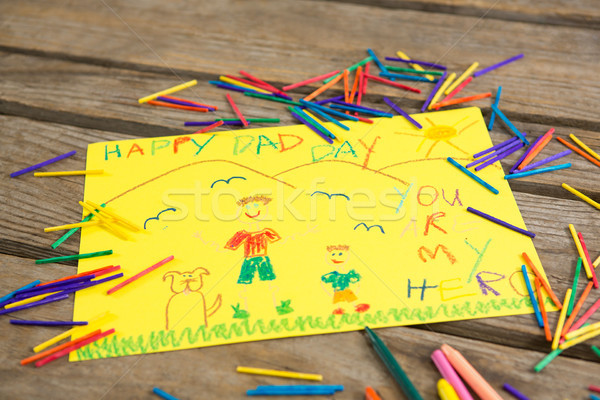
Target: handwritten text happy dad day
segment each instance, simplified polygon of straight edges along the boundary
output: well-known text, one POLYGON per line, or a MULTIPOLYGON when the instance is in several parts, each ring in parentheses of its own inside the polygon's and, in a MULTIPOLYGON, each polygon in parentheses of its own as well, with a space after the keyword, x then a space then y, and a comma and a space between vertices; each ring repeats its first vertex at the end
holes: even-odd
MULTIPOLYGON (((480 249, 465 241, 465 245, 475 253, 475 262, 466 281, 467 286, 463 285, 460 277, 440 281, 437 285, 424 279, 422 284, 414 285, 409 278, 407 282, 407 297, 412 298, 415 291, 420 291, 418 298, 423 302, 427 289, 438 289, 440 296, 440 300, 444 302, 464 297, 479 295, 472 286, 474 277, 480 294, 500 296, 500 292, 489 284, 508 278, 503 274, 486 271, 477 271, 491 242, 490 238, 480 249), (455 295, 448 295, 452 291, 455 295)), ((126 159, 144 156, 154 156, 158 154, 171 154, 200 155, 209 145, 216 135, 201 139, 188 136, 182 136, 171 139, 157 139, 150 141, 144 141, 142 146, 134 141, 128 148, 121 147, 119 143, 107 143, 104 149, 104 160, 126 159)), ((298 135, 277 133, 277 137, 262 135, 236 135, 232 141, 232 156, 238 156, 246 152, 260 155, 269 152, 282 153, 293 150, 307 151, 302 145, 304 139, 298 135)), ((435 206, 433 212, 427 216, 422 231, 424 236, 428 236, 433 229, 447 235, 448 231, 438 222, 445 217, 447 213, 437 210, 436 202, 442 199, 450 206, 462 206, 458 188, 453 191, 451 200, 447 199, 444 189, 438 190, 432 186, 422 186, 413 192, 414 198, 419 205, 425 207, 435 206)), ((326 159, 337 159, 346 155, 355 158, 359 158, 353 146, 347 140, 338 145, 323 144, 310 146, 311 161, 316 162, 326 159)), ((440 242, 429 247, 421 246, 417 249, 418 259, 424 263, 437 258, 439 254, 443 254, 451 266, 457 261, 451 249, 440 242)), ((367 168, 378 141, 381 137, 377 136, 370 145, 359 139, 358 142, 366 151, 361 163, 363 168, 367 168)), ((401 219, 406 213, 398 213, 413 186, 412 185, 403 193, 395 189, 401 198, 400 203, 381 203, 385 206, 394 208, 396 212, 395 219, 401 219)), ((408 230, 414 230, 415 238, 417 234, 417 222, 416 215, 412 215, 410 220, 400 236, 404 236, 408 230)), ((520 297, 527 295, 516 289, 522 285, 512 280, 519 271, 515 271, 509 278, 511 287, 520 297)), ((454 231, 457 224, 455 220, 454 231)), ((363 214, 360 219, 364 220, 363 214)))

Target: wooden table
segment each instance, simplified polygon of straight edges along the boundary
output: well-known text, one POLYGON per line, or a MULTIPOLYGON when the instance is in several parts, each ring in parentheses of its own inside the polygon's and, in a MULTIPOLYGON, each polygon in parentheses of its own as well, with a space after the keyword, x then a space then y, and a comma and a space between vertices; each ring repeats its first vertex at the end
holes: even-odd
MULTIPOLYGON (((223 107, 222 117, 230 117, 224 92, 206 83, 221 74, 235 74, 241 68, 280 86, 350 65, 366 56, 366 48, 373 48, 379 55, 394 55, 398 49, 420 59, 437 61, 460 73, 475 60, 486 66, 522 52, 526 58, 471 82, 468 95, 503 88, 501 106, 510 119, 534 138, 554 127, 561 138, 572 132, 593 148, 600 149, 600 87, 597 76, 600 51, 600 11, 595 0, 494 1, 490 0, 201 1, 30 1, 0 2, 0 163, 2 172, 0 196, 0 295, 36 279, 50 279, 74 273, 75 263, 34 266, 33 259, 78 252, 78 234, 54 252, 49 245, 57 237, 42 233, 42 228, 77 219, 81 214, 76 202, 83 198, 83 177, 36 179, 30 174, 12 180, 8 173, 76 148, 77 155, 60 163, 61 169, 84 169, 86 144, 99 141, 182 134, 185 112, 139 105, 136 98, 190 79, 200 81, 194 92, 200 99, 223 107)), ((344 384, 346 388, 336 399, 363 399, 365 385, 376 387, 384 399, 405 398, 360 332, 276 340, 77 363, 62 360, 44 368, 21 367, 18 361, 31 354, 31 347, 54 335, 55 329, 10 326, 4 316, 0 328, 0 398, 41 398, 114 399, 153 398, 152 387, 157 386, 180 398, 226 399, 245 398, 245 390, 259 384, 273 384, 273 379, 234 373, 236 365, 267 365, 273 368, 322 372, 330 383, 344 384)), ((534 373, 532 368, 550 349, 532 315, 519 316, 392 328, 377 330, 426 399, 437 398, 435 384, 440 376, 428 356, 444 342, 460 349, 497 390, 507 381, 535 399, 588 399, 587 385, 600 385, 600 360, 586 343, 566 351, 541 373, 534 373)), ((529 229, 537 233, 535 244, 553 288, 562 296, 571 284, 576 252, 567 227, 570 222, 582 231, 594 258, 600 250, 600 213, 559 187, 563 181, 582 189, 593 198, 600 201, 599 168, 575 154, 567 157, 573 168, 509 182, 529 229)), ((417 113, 425 97, 372 83, 365 104, 382 108, 382 95, 392 96, 407 111, 417 113)), ((296 123, 282 105, 240 96, 240 104, 248 115, 278 117, 283 125, 296 123)), ((73 299, 22 312, 14 317, 70 319, 73 299)), ((498 123, 491 134, 495 144, 509 137, 507 129, 498 123)), ((490 115, 489 99, 473 103, 481 107, 486 118, 490 115)), ((560 144, 552 140, 547 154, 565 150, 560 144)), ((308 94, 313 88, 300 88, 293 95, 308 94)), ((517 157, 502 161, 505 171, 517 157)), ((593 290, 586 307, 599 297, 593 290)), ((559 313, 549 315, 553 327, 559 313)), ((589 342, 600 346, 600 337, 589 342)))

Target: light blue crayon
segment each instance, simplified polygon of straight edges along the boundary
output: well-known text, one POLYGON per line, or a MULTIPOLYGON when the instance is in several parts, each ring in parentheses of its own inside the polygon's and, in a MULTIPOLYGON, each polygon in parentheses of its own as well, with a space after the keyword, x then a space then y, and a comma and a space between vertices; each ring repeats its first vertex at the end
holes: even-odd
POLYGON ((464 167, 456 161, 450 157, 448 157, 447 160, 449 162, 465 174, 490 191, 495 194, 497 194, 500 192, 498 190, 486 182, 470 171, 464 167))
POLYGON ((377 57, 373 51, 369 48, 368 47, 367 51, 380 70, 385 73, 389 73, 389 71, 387 69, 381 62, 377 57))
MULTIPOLYGON (((501 94, 502 90, 502 86, 499 86, 496 93, 496 97, 494 102, 493 104, 497 107, 498 107, 501 94)), ((493 127, 495 119, 495 115, 496 115, 495 111, 492 111, 488 127, 488 131, 491 131, 493 127)))
POLYGON ((11 299, 20 291, 31 288, 41 283, 41 281, 40 280, 36 280, 6 295, 2 297, 0 297, 0 303, 1 303, 7 300, 11 299))
POLYGON ((564 169, 571 167, 571 163, 564 163, 566 164, 562 164, 554 166, 543 168, 528 171, 524 172, 515 173, 507 175, 504 177, 506 180, 511 179, 524 177, 541 173, 543 173, 557 170, 564 169))
POLYGON ((153 390, 154 393, 163 398, 167 400, 177 400, 179 399, 175 397, 166 392, 165 392, 157 387, 154 387, 153 390))
POLYGON ((506 124, 521 140, 525 145, 529 145, 530 143, 525 137, 503 113, 498 107, 497 105, 493 104, 492 105, 492 110, 496 112, 496 113, 506 124))
POLYGON ((537 321, 540 328, 544 328, 544 322, 540 311, 539 306, 534 293, 527 271, 525 264, 521 266, 523 276, 532 304, 537 321))
POLYGON ((433 80, 431 81, 425 77, 421 76, 408 75, 395 73, 387 72, 380 72, 379 75, 383 77, 390 78, 394 78, 413 81, 418 81, 432 83, 437 83, 437 80, 433 80))
POLYGON ((307 105, 308 108, 311 108, 311 111, 315 113, 321 117, 333 123, 341 128, 345 130, 349 130, 351 129, 347 126, 343 124, 331 116, 317 108, 313 108, 307 105))
POLYGON ((347 119, 354 121, 358 121, 358 118, 354 117, 354 116, 343 113, 321 105, 316 103, 307 101, 303 99, 299 99, 300 103, 304 104, 314 109, 318 109, 324 112, 329 114, 338 116, 342 118, 347 119))

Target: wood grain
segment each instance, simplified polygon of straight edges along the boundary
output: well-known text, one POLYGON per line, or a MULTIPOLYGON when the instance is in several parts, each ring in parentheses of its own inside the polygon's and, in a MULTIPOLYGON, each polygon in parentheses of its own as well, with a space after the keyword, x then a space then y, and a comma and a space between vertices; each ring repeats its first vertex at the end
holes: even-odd
MULTIPOLYGON (((62 4, 49 2, 42 13, 34 2, 2 3, 0 13, 6 15, 4 34, 0 39, 1 48, 15 52, 33 51, 36 55, 140 71, 162 72, 180 83, 187 75, 234 73, 242 68, 277 84, 289 83, 351 65, 367 55, 365 49, 371 47, 380 55, 393 55, 398 48, 417 58, 446 63, 450 69, 459 73, 476 60, 484 66, 493 64, 518 53, 526 53, 525 59, 475 80, 472 88, 475 93, 487 91, 500 85, 504 87, 502 107, 511 118, 551 118, 555 121, 565 120, 588 130, 599 120, 593 105, 599 101, 598 83, 590 72, 596 68, 598 49, 598 30, 482 19, 473 17, 406 10, 394 10, 350 4, 307 1, 282 2, 273 0, 264 2, 258 7, 250 2, 211 2, 183 13, 181 3, 154 1, 139 3, 121 2, 101 3, 75 3, 66 9, 62 4), (417 36, 424 26, 428 26, 427 35, 417 36), (160 20, 160 34, 156 34, 155 22, 160 20), (320 17, 327 15, 327 23, 320 23, 320 17), (377 21, 376 30, 369 21, 377 21), (220 15, 227 15, 227 23, 222 19, 220 15)), ((402 97, 424 100, 425 96, 409 94, 402 97)), ((421 84, 417 87, 428 88, 430 84, 421 84)), ((144 93, 155 90, 155 85, 144 93)))

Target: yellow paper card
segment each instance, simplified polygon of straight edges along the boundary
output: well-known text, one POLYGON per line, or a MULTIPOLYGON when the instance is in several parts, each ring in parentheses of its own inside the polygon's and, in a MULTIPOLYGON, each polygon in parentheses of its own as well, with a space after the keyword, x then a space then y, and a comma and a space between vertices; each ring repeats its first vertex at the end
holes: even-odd
POLYGON ((74 318, 79 321, 109 310, 118 317, 107 328, 115 327, 117 333, 72 354, 72 361, 209 346, 230 343, 362 329, 365 325, 383 327, 529 313, 533 312, 520 271, 524 251, 541 267, 531 239, 467 212, 468 205, 525 229, 521 214, 498 162, 477 174, 501 192, 496 196, 445 161, 449 155, 465 166, 471 159, 470 155, 491 146, 491 140, 478 107, 414 115, 424 128, 419 130, 401 117, 375 119, 374 124, 346 122, 351 131, 327 124, 338 138, 331 146, 303 125, 239 130, 196 135, 139 139, 91 144, 88 148, 87 169, 104 169, 104 175, 86 177, 85 197, 146 228, 138 233, 119 227, 131 238, 125 242, 101 225, 82 228, 81 253, 112 249, 114 255, 79 261, 80 272, 112 264, 121 266, 125 277, 76 293, 74 318), (113 286, 173 254, 174 259, 109 296, 105 293, 113 286))

